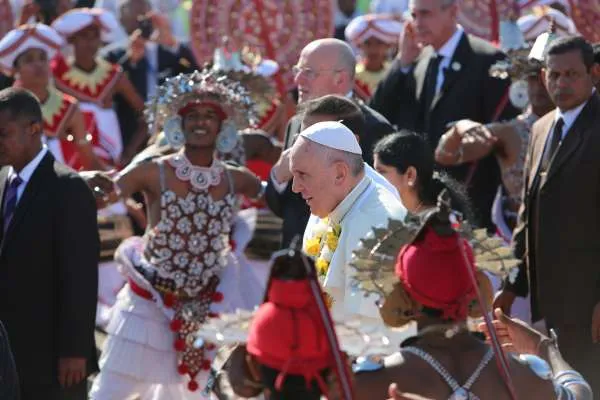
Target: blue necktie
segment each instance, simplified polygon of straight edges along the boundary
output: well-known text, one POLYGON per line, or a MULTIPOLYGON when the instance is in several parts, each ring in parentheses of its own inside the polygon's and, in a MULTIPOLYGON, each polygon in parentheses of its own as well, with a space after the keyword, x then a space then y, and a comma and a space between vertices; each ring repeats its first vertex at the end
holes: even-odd
POLYGON ((23 182, 21 178, 17 175, 13 177, 13 178, 6 190, 4 208, 3 217, 4 229, 4 233, 6 233, 12 219, 15 210, 17 205, 17 200, 18 188, 23 182))

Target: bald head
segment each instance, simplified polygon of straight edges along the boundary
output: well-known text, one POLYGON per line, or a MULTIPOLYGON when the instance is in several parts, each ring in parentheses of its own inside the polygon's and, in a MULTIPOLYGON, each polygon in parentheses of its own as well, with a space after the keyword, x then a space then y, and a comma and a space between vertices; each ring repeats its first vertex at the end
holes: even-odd
POLYGON ((352 90, 354 83, 354 78, 356 63, 356 59, 352 49, 346 42, 332 38, 314 40, 303 48, 297 66, 295 81, 298 86, 300 103, 329 94, 346 95, 352 90))

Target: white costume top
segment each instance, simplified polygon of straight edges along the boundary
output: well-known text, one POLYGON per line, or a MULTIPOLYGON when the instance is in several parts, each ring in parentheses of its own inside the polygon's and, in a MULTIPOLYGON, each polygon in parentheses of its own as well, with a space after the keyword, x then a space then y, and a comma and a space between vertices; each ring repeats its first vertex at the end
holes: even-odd
MULTIPOLYGON (((375 296, 365 297, 357 290, 353 290, 348 267, 352 257, 352 252, 358 247, 360 240, 375 227, 387 225, 390 218, 403 220, 406 215, 406 210, 399 200, 389 190, 374 182, 369 176, 365 176, 359 183, 333 211, 329 216, 331 222, 341 225, 341 232, 337 248, 333 254, 324 283, 324 289, 333 299, 332 311, 334 315, 347 314, 357 314, 363 317, 380 319, 375 296)), ((320 221, 317 217, 311 216, 307 225, 304 236, 304 242, 313 236, 313 230, 320 221)))

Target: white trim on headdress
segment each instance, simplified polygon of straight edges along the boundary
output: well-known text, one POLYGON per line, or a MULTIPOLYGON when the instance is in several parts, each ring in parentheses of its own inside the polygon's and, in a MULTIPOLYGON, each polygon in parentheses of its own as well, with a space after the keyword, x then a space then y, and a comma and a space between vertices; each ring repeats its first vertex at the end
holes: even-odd
POLYGON ((334 121, 327 121, 314 124, 302 131, 299 135, 313 142, 320 144, 329 148, 340 150, 355 154, 362 155, 362 151, 354 133, 342 123, 334 121))
POLYGON ((53 22, 52 27, 67 39, 78 32, 96 23, 100 28, 101 36, 101 40, 106 43, 115 41, 121 36, 122 28, 116 18, 112 13, 100 8, 77 8, 69 11, 58 18, 53 22))
POLYGON ((345 37, 356 46, 358 46, 370 38, 374 37, 388 44, 392 45, 398 42, 401 31, 402 33, 403 24, 395 19, 388 15, 368 14, 354 18, 345 29, 345 37))
POLYGON ((21 26, 7 33, 0 41, 0 67, 10 73, 14 73, 14 63, 17 58, 26 51, 33 48, 37 48, 46 52, 48 59, 52 59, 55 55, 65 43, 64 39, 52 28, 39 22, 38 24, 26 25, 21 26))
POLYGON ((555 9, 547 8, 542 15, 531 14, 522 16, 518 19, 517 23, 526 41, 531 42, 535 40, 540 35, 545 32, 549 31, 552 21, 554 21, 555 31, 556 35, 560 37, 564 36, 575 35, 577 34, 577 30, 575 24, 572 19, 555 9))

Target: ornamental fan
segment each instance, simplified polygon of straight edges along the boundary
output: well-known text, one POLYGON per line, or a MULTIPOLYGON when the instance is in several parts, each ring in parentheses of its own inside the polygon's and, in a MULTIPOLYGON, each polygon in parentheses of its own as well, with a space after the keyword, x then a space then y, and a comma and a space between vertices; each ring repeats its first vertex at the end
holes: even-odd
MULTIPOLYGON (((342 349, 349 354, 356 357, 371 354, 387 354, 393 350, 389 340, 381 325, 365 325, 364 321, 350 317, 334 317, 335 331, 342 349)), ((247 341, 251 325, 256 311, 236 310, 235 312, 222 314, 217 318, 211 318, 195 333, 196 339, 196 346, 200 347, 207 342, 214 342, 219 346, 243 343, 247 341)))
MULTIPOLYGON (((419 217, 410 214, 404 222, 398 220, 390 219, 387 228, 374 228, 360 243, 358 248, 354 251, 350 265, 353 270, 352 280, 354 285, 358 286, 365 296, 372 294, 385 298, 393 291, 398 280, 395 274, 395 267, 398 255, 403 246, 412 243, 421 232, 424 226, 429 225, 436 216, 445 212, 449 213, 447 206, 443 204, 419 217)), ((512 282, 516 276, 517 268, 519 261, 514 257, 510 248, 506 246, 503 240, 497 237, 489 237, 485 229, 473 230, 466 220, 453 224, 453 228, 471 243, 477 269, 481 271, 486 271, 502 278, 509 278, 512 282)))

